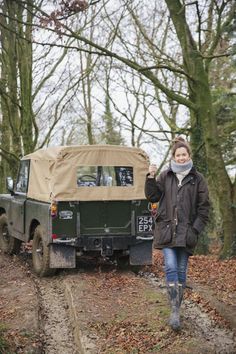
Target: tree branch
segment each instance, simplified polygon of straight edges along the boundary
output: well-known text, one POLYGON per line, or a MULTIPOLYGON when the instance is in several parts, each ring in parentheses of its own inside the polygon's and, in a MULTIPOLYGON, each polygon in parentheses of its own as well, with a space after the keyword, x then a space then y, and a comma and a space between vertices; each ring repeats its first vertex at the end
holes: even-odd
POLYGON ((141 69, 139 69, 139 72, 142 72, 147 70, 162 69, 166 69, 172 72, 178 73, 187 77, 191 80, 193 80, 193 78, 185 72, 182 70, 177 69, 173 67, 167 65, 163 65, 159 64, 161 65, 155 65, 147 67, 145 67, 141 69))
POLYGON ((211 60, 215 57, 213 54, 218 44, 222 34, 225 30, 226 28, 232 21, 235 17, 236 7, 236 2, 233 2, 230 9, 228 16, 222 25, 221 24, 222 17, 221 17, 225 7, 227 4, 228 3, 223 1, 220 8, 218 9, 219 11, 216 29, 216 33, 214 39, 213 37, 212 43, 208 51, 207 58, 206 66, 209 66, 211 60))

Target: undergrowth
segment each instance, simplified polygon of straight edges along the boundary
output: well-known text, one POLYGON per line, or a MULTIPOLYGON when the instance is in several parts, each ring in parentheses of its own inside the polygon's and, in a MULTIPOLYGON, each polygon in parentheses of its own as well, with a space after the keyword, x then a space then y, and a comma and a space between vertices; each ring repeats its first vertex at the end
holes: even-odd
POLYGON ((9 346, 6 340, 4 335, 6 331, 6 326, 4 324, 0 323, 0 353, 3 354, 9 354, 11 353, 7 350, 9 350, 9 346))

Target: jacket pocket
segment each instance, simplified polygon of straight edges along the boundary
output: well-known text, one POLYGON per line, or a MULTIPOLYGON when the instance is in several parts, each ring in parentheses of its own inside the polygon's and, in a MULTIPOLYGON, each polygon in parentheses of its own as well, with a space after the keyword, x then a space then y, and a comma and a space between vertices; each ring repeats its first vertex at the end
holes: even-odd
POLYGON ((193 248, 197 245, 198 239, 198 233, 194 231, 193 227, 190 225, 188 225, 188 227, 186 239, 186 245, 191 248, 193 248))
POLYGON ((154 239, 154 246, 160 246, 165 245, 170 243, 172 239, 172 232, 171 221, 160 221, 155 224, 154 239))

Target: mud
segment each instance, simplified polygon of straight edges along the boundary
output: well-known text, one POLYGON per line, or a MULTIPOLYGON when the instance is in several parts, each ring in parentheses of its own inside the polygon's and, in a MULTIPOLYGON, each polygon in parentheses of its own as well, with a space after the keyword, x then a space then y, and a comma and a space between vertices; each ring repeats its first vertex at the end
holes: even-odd
MULTIPOLYGON (((226 354, 231 354, 236 353, 235 331, 234 322, 235 314, 231 313, 230 319, 232 319, 232 328, 222 328, 207 315, 202 309, 200 305, 196 305, 196 303, 185 299, 183 302, 181 309, 181 316, 186 330, 190 331, 196 335, 202 337, 208 344, 205 349, 204 353, 226 354)), ((142 274, 142 276, 146 277, 151 283, 156 285, 164 294, 165 290, 165 284, 163 280, 158 278, 151 274, 147 273, 146 274, 142 274)), ((211 291, 207 291, 206 288, 199 285, 191 284, 191 288, 196 290, 207 297, 211 291)), ((223 306, 221 303, 221 305, 222 315, 224 315, 223 310, 223 306)), ((229 319, 229 315, 227 310, 226 314, 226 318, 229 319)), ((214 305, 216 302, 214 298, 214 305)))
POLYGON ((74 331, 73 324, 70 318, 70 312, 68 311, 69 307, 65 295, 65 289, 63 283, 60 278, 53 278, 49 279, 34 279, 37 284, 39 307, 39 316, 43 345, 43 352, 49 354, 79 354, 80 352, 74 339, 74 331))
POLYGON ((0 283, 0 310, 1 322, 7 326, 6 336, 11 345, 11 350, 2 353, 15 354, 19 353, 32 354, 95 354, 102 353, 106 354, 155 353, 186 353, 197 354, 212 353, 231 354, 236 353, 235 336, 235 328, 231 322, 231 328, 227 328, 212 320, 203 310, 201 306, 187 299, 184 300, 181 314, 182 330, 180 334, 173 333, 166 324, 169 315, 163 280, 147 272, 136 274, 129 271, 121 272, 114 266, 103 269, 84 265, 75 270, 60 271, 55 277, 39 279, 29 270, 30 262, 21 257, 10 257, 0 253, 1 278, 0 283))

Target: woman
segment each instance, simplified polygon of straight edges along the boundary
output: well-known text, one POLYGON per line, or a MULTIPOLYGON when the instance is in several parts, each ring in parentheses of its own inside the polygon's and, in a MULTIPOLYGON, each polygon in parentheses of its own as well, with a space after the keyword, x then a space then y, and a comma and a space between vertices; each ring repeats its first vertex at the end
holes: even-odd
POLYGON ((157 170, 156 165, 150 165, 145 184, 145 192, 147 199, 151 202, 159 202, 158 210, 156 218, 154 234, 154 247, 163 250, 165 266, 165 271, 167 287, 171 305, 171 314, 169 322, 170 326, 175 330, 180 330, 179 310, 183 296, 183 292, 186 284, 186 277, 188 261, 189 256, 192 255, 200 234, 203 230, 208 220, 209 206, 208 187, 203 177, 194 167, 191 158, 191 151, 189 145, 183 138, 179 137, 174 142, 172 148, 172 157, 169 168, 161 173, 156 179, 155 177, 157 170))

